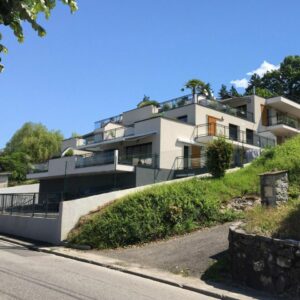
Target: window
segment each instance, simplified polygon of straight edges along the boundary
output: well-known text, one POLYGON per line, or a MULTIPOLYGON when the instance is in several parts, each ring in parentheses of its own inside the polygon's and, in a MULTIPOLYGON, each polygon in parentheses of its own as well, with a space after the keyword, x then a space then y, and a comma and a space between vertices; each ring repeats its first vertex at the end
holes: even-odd
POLYGON ((126 156, 138 156, 138 157, 142 156, 146 156, 150 154, 151 156, 152 152, 152 143, 145 143, 147 144, 142 144, 131 146, 126 147, 126 156))
POLYGON ((188 119, 187 115, 185 115, 177 117, 177 120, 182 122, 187 123, 188 119))
POLYGON ((253 130, 247 129, 246 130, 246 143, 252 145, 254 144, 254 134, 253 130))
POLYGON ((231 124, 229 124, 229 137, 232 141, 233 140, 237 141, 238 139, 238 126, 231 124))

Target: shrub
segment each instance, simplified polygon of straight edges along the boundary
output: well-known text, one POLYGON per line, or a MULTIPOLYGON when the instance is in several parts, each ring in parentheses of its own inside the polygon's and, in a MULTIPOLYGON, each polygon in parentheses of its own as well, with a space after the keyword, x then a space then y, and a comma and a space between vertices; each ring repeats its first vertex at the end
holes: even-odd
POLYGON ((221 137, 218 137, 218 139, 209 144, 207 150, 207 166, 208 170, 213 176, 218 178, 224 176, 226 171, 230 166, 231 159, 233 150, 231 144, 227 142, 226 142, 225 138, 221 137))
POLYGON ((159 105, 160 104, 156 101, 152 100, 143 100, 143 101, 139 103, 137 107, 140 108, 147 106, 153 105, 154 106, 158 107, 159 105))
POLYGON ((69 157, 74 155, 74 153, 73 149, 69 149, 64 155, 65 157, 69 157))

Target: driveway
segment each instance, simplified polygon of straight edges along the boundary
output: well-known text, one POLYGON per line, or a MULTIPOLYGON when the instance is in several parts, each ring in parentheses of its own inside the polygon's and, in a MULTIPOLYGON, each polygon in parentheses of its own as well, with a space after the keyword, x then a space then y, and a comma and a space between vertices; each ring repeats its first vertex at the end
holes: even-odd
POLYGON ((225 224, 201 230, 182 236, 177 237, 164 241, 154 242, 140 246, 110 250, 103 250, 99 251, 93 250, 94 253, 128 262, 134 263, 151 267, 161 269, 186 276, 194 276, 199 278, 211 264, 216 257, 228 249, 228 231, 230 224, 225 224))

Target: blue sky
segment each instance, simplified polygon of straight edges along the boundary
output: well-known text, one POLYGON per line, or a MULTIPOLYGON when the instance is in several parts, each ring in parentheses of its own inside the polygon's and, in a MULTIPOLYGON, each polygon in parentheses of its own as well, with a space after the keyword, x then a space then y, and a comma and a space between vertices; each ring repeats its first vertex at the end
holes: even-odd
POLYGON ((47 36, 41 39, 25 25, 25 42, 19 45, 11 32, 1 26, 0 30, 4 35, 3 42, 9 49, 9 53, 3 59, 6 69, 0 76, 1 101, 0 148, 4 146, 15 131, 28 121, 44 123, 49 129, 60 129, 66 138, 73 132, 82 134, 93 130, 93 122, 135 107, 145 94, 155 100, 162 101, 182 95, 181 88, 188 79, 198 78, 211 83, 216 95, 222 83, 229 85, 232 80, 250 78, 245 74, 257 69, 264 61, 277 66, 285 56, 300 54, 299 26, 300 0, 254 0, 250 1, 232 0, 111 0, 107 1, 91 0, 78 0, 79 11, 71 16, 67 7, 59 4, 48 22, 40 18, 47 31, 47 36))

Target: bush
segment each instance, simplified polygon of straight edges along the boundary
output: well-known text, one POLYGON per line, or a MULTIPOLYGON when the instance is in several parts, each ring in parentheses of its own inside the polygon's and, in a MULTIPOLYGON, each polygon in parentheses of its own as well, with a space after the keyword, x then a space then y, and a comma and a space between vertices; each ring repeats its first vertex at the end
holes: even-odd
POLYGON ((143 100, 143 101, 139 103, 137 107, 140 108, 147 106, 154 105, 152 106, 159 107, 159 103, 157 101, 151 100, 143 100))
POLYGON ((222 177, 225 175, 225 171, 230 167, 230 164, 232 156, 233 149, 231 144, 226 141, 225 138, 219 137, 218 138, 218 139, 209 144, 207 148, 207 167, 209 172, 215 177, 220 178, 218 177, 222 177))
POLYGON ((64 155, 65 157, 69 157, 74 155, 74 153, 73 149, 69 149, 64 155))

